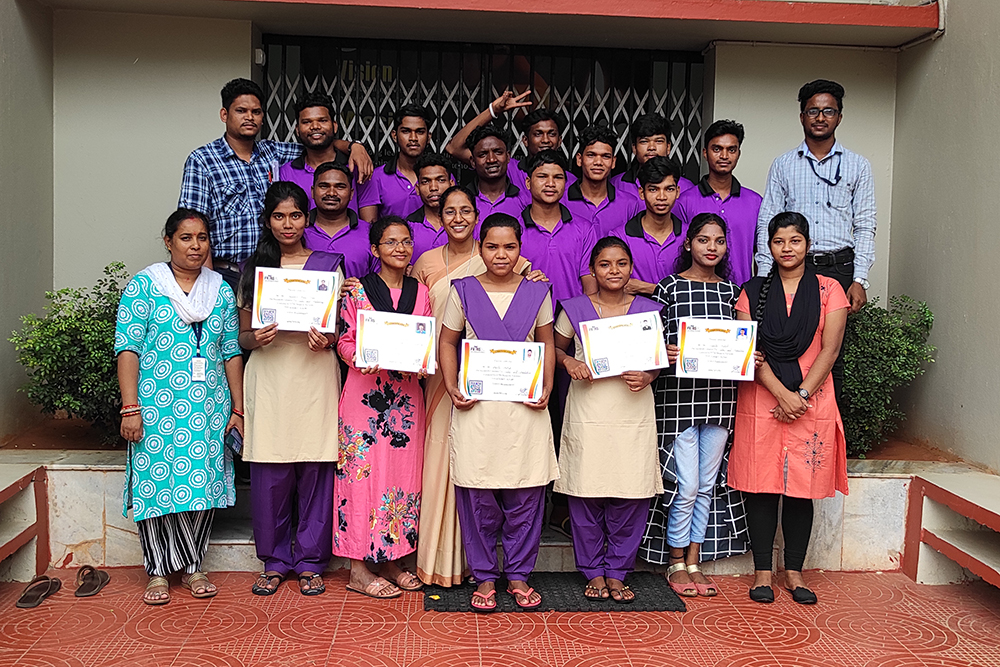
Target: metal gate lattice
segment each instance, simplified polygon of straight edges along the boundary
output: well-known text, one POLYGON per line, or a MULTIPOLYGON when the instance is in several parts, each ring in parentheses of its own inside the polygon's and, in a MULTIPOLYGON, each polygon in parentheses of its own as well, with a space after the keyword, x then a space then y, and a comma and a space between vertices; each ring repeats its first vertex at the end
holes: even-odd
MULTIPOLYGON (((294 142, 293 103, 303 95, 315 91, 329 93, 337 105, 341 135, 361 142, 376 152, 378 162, 384 162, 395 150, 389 136, 394 108, 411 102, 427 106, 436 117, 431 128, 431 145, 438 150, 465 124, 508 87, 519 93, 530 87, 535 105, 558 110, 569 122, 562 149, 568 158, 576 153, 579 131, 591 123, 608 124, 618 133, 619 171, 629 160, 628 125, 633 118, 650 110, 669 115, 672 127, 673 156, 681 163, 686 177, 699 178, 704 66, 701 54, 685 52, 393 41, 331 38, 310 38, 264 35, 267 58, 265 82, 267 138, 294 142)), ((515 156, 525 155, 516 121, 508 118, 508 129, 516 139, 515 156)))

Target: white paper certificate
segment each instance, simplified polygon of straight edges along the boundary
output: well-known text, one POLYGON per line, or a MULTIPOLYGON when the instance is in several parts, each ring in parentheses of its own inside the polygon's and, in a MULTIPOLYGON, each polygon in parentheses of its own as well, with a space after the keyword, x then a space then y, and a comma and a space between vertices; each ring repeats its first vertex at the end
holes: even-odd
POLYGON ((678 377, 736 380, 754 380, 754 357, 756 334, 756 322, 739 320, 682 318, 679 323, 679 340, 680 355, 678 359, 676 373, 678 377))
POLYGON ((276 322, 280 331, 308 331, 312 326, 323 332, 334 332, 337 318, 337 304, 340 288, 339 273, 331 272, 260 267, 256 269, 252 315, 252 328, 259 328, 276 322))
POLYGON ((460 369, 461 391, 466 398, 488 401, 538 402, 543 392, 544 344, 538 343, 480 340, 462 340, 460 369))
POLYGON ((663 368, 669 366, 660 315, 656 311, 580 322, 580 333, 586 362, 594 378, 617 376, 627 371, 642 371, 663 368))
POLYGON ((381 369, 405 372, 418 372, 422 370, 432 375, 436 370, 435 339, 435 318, 376 311, 358 311, 355 364, 359 368, 377 366, 381 369))

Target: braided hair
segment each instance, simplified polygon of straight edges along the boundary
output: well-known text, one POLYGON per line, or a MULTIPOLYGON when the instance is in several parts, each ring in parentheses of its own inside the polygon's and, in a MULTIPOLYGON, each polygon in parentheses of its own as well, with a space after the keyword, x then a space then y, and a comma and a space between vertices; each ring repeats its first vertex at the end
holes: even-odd
MULTIPOLYGON (((774 216, 768 224, 768 246, 773 239, 779 229, 792 227, 804 237, 806 242, 810 242, 809 224, 806 218, 798 212, 783 212, 774 216)), ((758 323, 763 321, 768 293, 778 270, 777 263, 773 262, 770 271, 763 280, 757 302, 754 318, 758 323)))

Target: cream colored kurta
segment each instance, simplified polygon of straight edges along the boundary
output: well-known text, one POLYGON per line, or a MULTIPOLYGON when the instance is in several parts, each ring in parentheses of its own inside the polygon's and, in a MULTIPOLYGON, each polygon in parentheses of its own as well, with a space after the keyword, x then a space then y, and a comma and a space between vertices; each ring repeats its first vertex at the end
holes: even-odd
MULTIPOLYGON (((336 462, 338 455, 338 404, 340 396, 340 372, 336 354, 332 349, 315 352, 309 349, 307 332, 278 332, 271 344, 252 351, 244 373, 245 426, 243 460, 257 463, 336 462)), ((284 264, 282 268, 301 269, 304 264, 284 264)))
MULTIPOLYGON (((555 482, 554 491, 577 497, 640 499, 653 497, 663 492, 659 461, 654 401, 651 385, 636 393, 632 392, 620 377, 610 377, 593 381, 571 381, 566 402, 558 462, 561 477, 555 482)), ((555 331, 565 337, 574 339, 577 361, 584 361, 583 346, 564 310, 556 320, 555 331)))
MULTIPOLYGON (((449 436, 451 477, 454 485, 471 488, 508 489, 544 486, 559 476, 550 419, 547 410, 535 410, 522 403, 498 401, 480 401, 468 410, 453 410, 449 436)), ((452 287, 442 324, 453 331, 463 331, 466 339, 475 339, 476 335, 467 322, 458 292, 452 287)), ((513 292, 486 292, 501 318, 505 315, 514 296, 513 292)), ((553 323, 551 298, 547 296, 539 310, 534 327, 553 323)), ((525 340, 533 343, 535 332, 533 327, 525 340)))

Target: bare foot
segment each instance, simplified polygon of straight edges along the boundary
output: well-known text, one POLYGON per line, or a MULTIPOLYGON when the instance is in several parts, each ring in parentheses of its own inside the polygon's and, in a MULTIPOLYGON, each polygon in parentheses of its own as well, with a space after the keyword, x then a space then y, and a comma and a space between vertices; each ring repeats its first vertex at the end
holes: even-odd
POLYGON ((380 575, 386 579, 394 583, 400 588, 406 591, 415 591, 421 589, 423 585, 419 578, 415 575, 400 568, 397 562, 389 562, 382 565, 380 571, 380 575))
POLYGON ((478 586, 472 598, 471 604, 474 608, 482 610, 491 610, 495 609, 497 605, 495 595, 495 583, 491 581, 489 582, 484 582, 478 586))
POLYGON ((584 592, 585 597, 592 599, 606 599, 609 597, 609 593, 605 579, 603 576, 598 576, 588 581, 587 585, 584 592))
MULTIPOLYGON (((692 583, 692 579, 686 569, 678 569, 677 571, 667 576, 668 581, 681 585, 692 583)), ((684 563, 684 556, 670 556, 668 563, 671 566, 684 563)))
POLYGON ((170 600, 169 585, 166 579, 162 577, 151 577, 144 592, 143 599, 147 604, 162 604, 170 600))
POLYGON ((785 584, 786 588, 793 591, 797 588, 801 587, 806 588, 801 572, 796 571, 786 570, 785 575, 785 584))
POLYGON ((755 576, 754 581, 751 586, 751 589, 763 586, 771 586, 772 582, 772 574, 771 570, 755 570, 755 576))
POLYGON ((635 594, 630 588, 626 587, 622 581, 611 578, 607 578, 607 582, 612 599, 619 602, 635 600, 635 594))
POLYGON ((253 585, 252 591, 260 590, 267 591, 275 591, 285 576, 275 571, 266 571, 261 574, 253 585))
MULTIPOLYGON (((525 596, 519 595, 515 595, 515 599, 519 601, 522 605, 533 606, 540 603, 541 597, 537 591, 532 590, 531 594, 525 599, 525 596)), ((508 580, 508 589, 511 591, 516 591, 527 592, 531 587, 524 581, 508 580)))
MULTIPOLYGON (((217 587, 202 574, 202 576, 197 578, 195 583, 191 588, 192 594, 202 596, 217 592, 217 587)), ((189 585, 190 579, 199 573, 195 573, 191 575, 182 575, 181 582, 189 585)))

